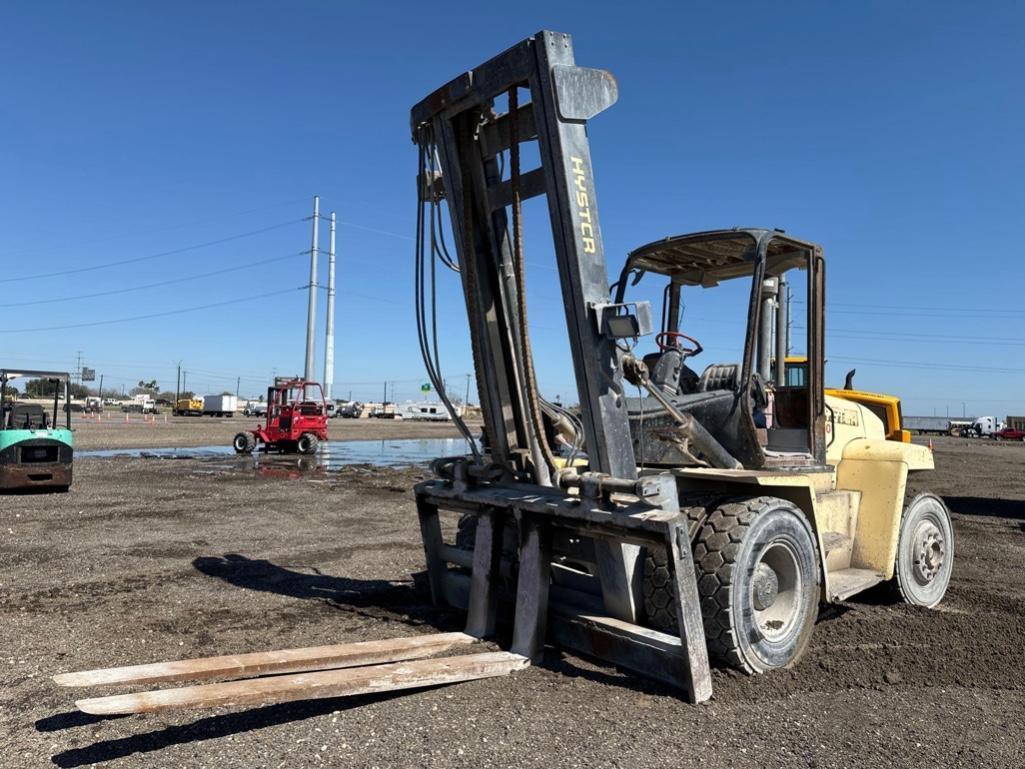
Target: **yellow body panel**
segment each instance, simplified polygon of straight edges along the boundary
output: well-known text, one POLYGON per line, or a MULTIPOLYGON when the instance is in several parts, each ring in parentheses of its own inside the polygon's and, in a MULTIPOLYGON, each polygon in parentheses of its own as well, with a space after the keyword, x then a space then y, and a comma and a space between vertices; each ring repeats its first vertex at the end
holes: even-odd
POLYGON ((833 388, 824 388, 825 395, 865 405, 884 422, 885 437, 889 440, 910 443, 911 437, 910 432, 902 429, 902 421, 900 407, 900 400, 895 396, 864 391, 833 388))
POLYGON ((855 538, 852 544, 851 565, 858 568, 872 569, 887 579, 892 578, 907 475, 907 466, 900 461, 844 460, 837 472, 837 483, 846 488, 860 488, 862 493, 858 513, 855 538))

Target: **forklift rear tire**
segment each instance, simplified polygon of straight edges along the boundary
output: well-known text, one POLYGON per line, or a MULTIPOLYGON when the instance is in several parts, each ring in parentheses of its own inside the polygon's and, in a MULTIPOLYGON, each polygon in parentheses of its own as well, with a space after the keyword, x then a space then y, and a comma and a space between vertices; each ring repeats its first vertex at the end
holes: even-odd
POLYGON ((895 583, 902 598, 908 604, 930 608, 934 607, 942 601, 949 584, 954 558, 954 537, 949 510, 940 498, 931 494, 919 494, 907 506, 902 517, 895 566, 895 583))
POLYGON ((316 453, 319 445, 319 440, 316 435, 309 433, 304 433, 299 438, 296 444, 298 453, 310 455, 316 453))
MULTIPOLYGON (((715 507, 699 531, 692 551, 709 655, 725 665, 750 675, 793 665, 807 647, 816 620, 820 590, 820 565, 815 537, 806 516, 789 501, 769 496, 723 502, 715 507)), ((674 610, 669 618, 673 626, 658 628, 670 632, 677 632, 674 610)))
POLYGON ((233 446, 237 454, 250 454, 255 448, 256 443, 255 439, 251 433, 241 432, 234 437, 233 446))

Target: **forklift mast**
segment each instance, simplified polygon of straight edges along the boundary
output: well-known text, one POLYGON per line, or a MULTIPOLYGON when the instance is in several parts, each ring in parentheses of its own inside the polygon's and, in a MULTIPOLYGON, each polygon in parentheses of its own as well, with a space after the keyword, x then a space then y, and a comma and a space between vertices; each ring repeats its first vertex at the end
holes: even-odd
MULTIPOLYGON (((538 484, 551 486, 551 461, 544 461, 545 447, 525 321, 521 208, 523 199, 546 196, 578 394, 584 441, 591 470, 624 479, 636 479, 636 465, 623 391, 622 352, 616 345, 616 329, 628 329, 622 336, 636 336, 637 318, 611 302, 587 133, 587 121, 617 101, 617 83, 609 72, 575 66, 570 35, 544 30, 443 86, 411 109, 412 134, 421 151, 420 201, 447 199, 471 332, 476 377, 492 463, 524 471, 538 484), (541 164, 535 169, 520 170, 520 144, 536 140, 541 164)), ((650 325, 650 308, 642 307, 639 326, 650 325)))

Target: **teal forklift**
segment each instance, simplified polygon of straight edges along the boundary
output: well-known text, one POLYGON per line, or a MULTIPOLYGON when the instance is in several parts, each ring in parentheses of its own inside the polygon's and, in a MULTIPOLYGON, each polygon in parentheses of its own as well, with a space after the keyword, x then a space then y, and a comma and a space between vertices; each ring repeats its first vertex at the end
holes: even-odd
POLYGON ((35 489, 67 492, 72 482, 73 447, 72 442, 70 399, 70 374, 63 372, 0 369, 0 491, 35 489), (20 402, 14 389, 7 384, 15 379, 40 379, 53 386, 52 414, 49 409, 49 403, 20 402), (57 426, 63 397, 63 427, 57 426))

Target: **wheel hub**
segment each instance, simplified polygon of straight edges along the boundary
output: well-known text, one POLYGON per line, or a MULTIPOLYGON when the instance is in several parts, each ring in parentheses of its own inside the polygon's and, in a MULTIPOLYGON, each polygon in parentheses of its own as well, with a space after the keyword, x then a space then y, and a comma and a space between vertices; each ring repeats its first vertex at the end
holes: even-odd
POLYGON ((913 572, 916 579, 920 584, 926 585, 932 582, 943 568, 946 552, 942 532, 932 521, 924 521, 917 527, 913 541, 913 572))
POLYGON ((763 611, 769 608, 775 603, 779 590, 779 580, 774 570, 762 561, 755 569, 752 586, 752 602, 756 611, 763 611))
POLYGON ((750 589, 750 599, 756 625, 763 636, 771 642, 779 642, 786 638, 800 614, 801 579, 797 556, 791 545, 782 541, 776 541, 769 544, 762 552, 753 570, 750 589))

